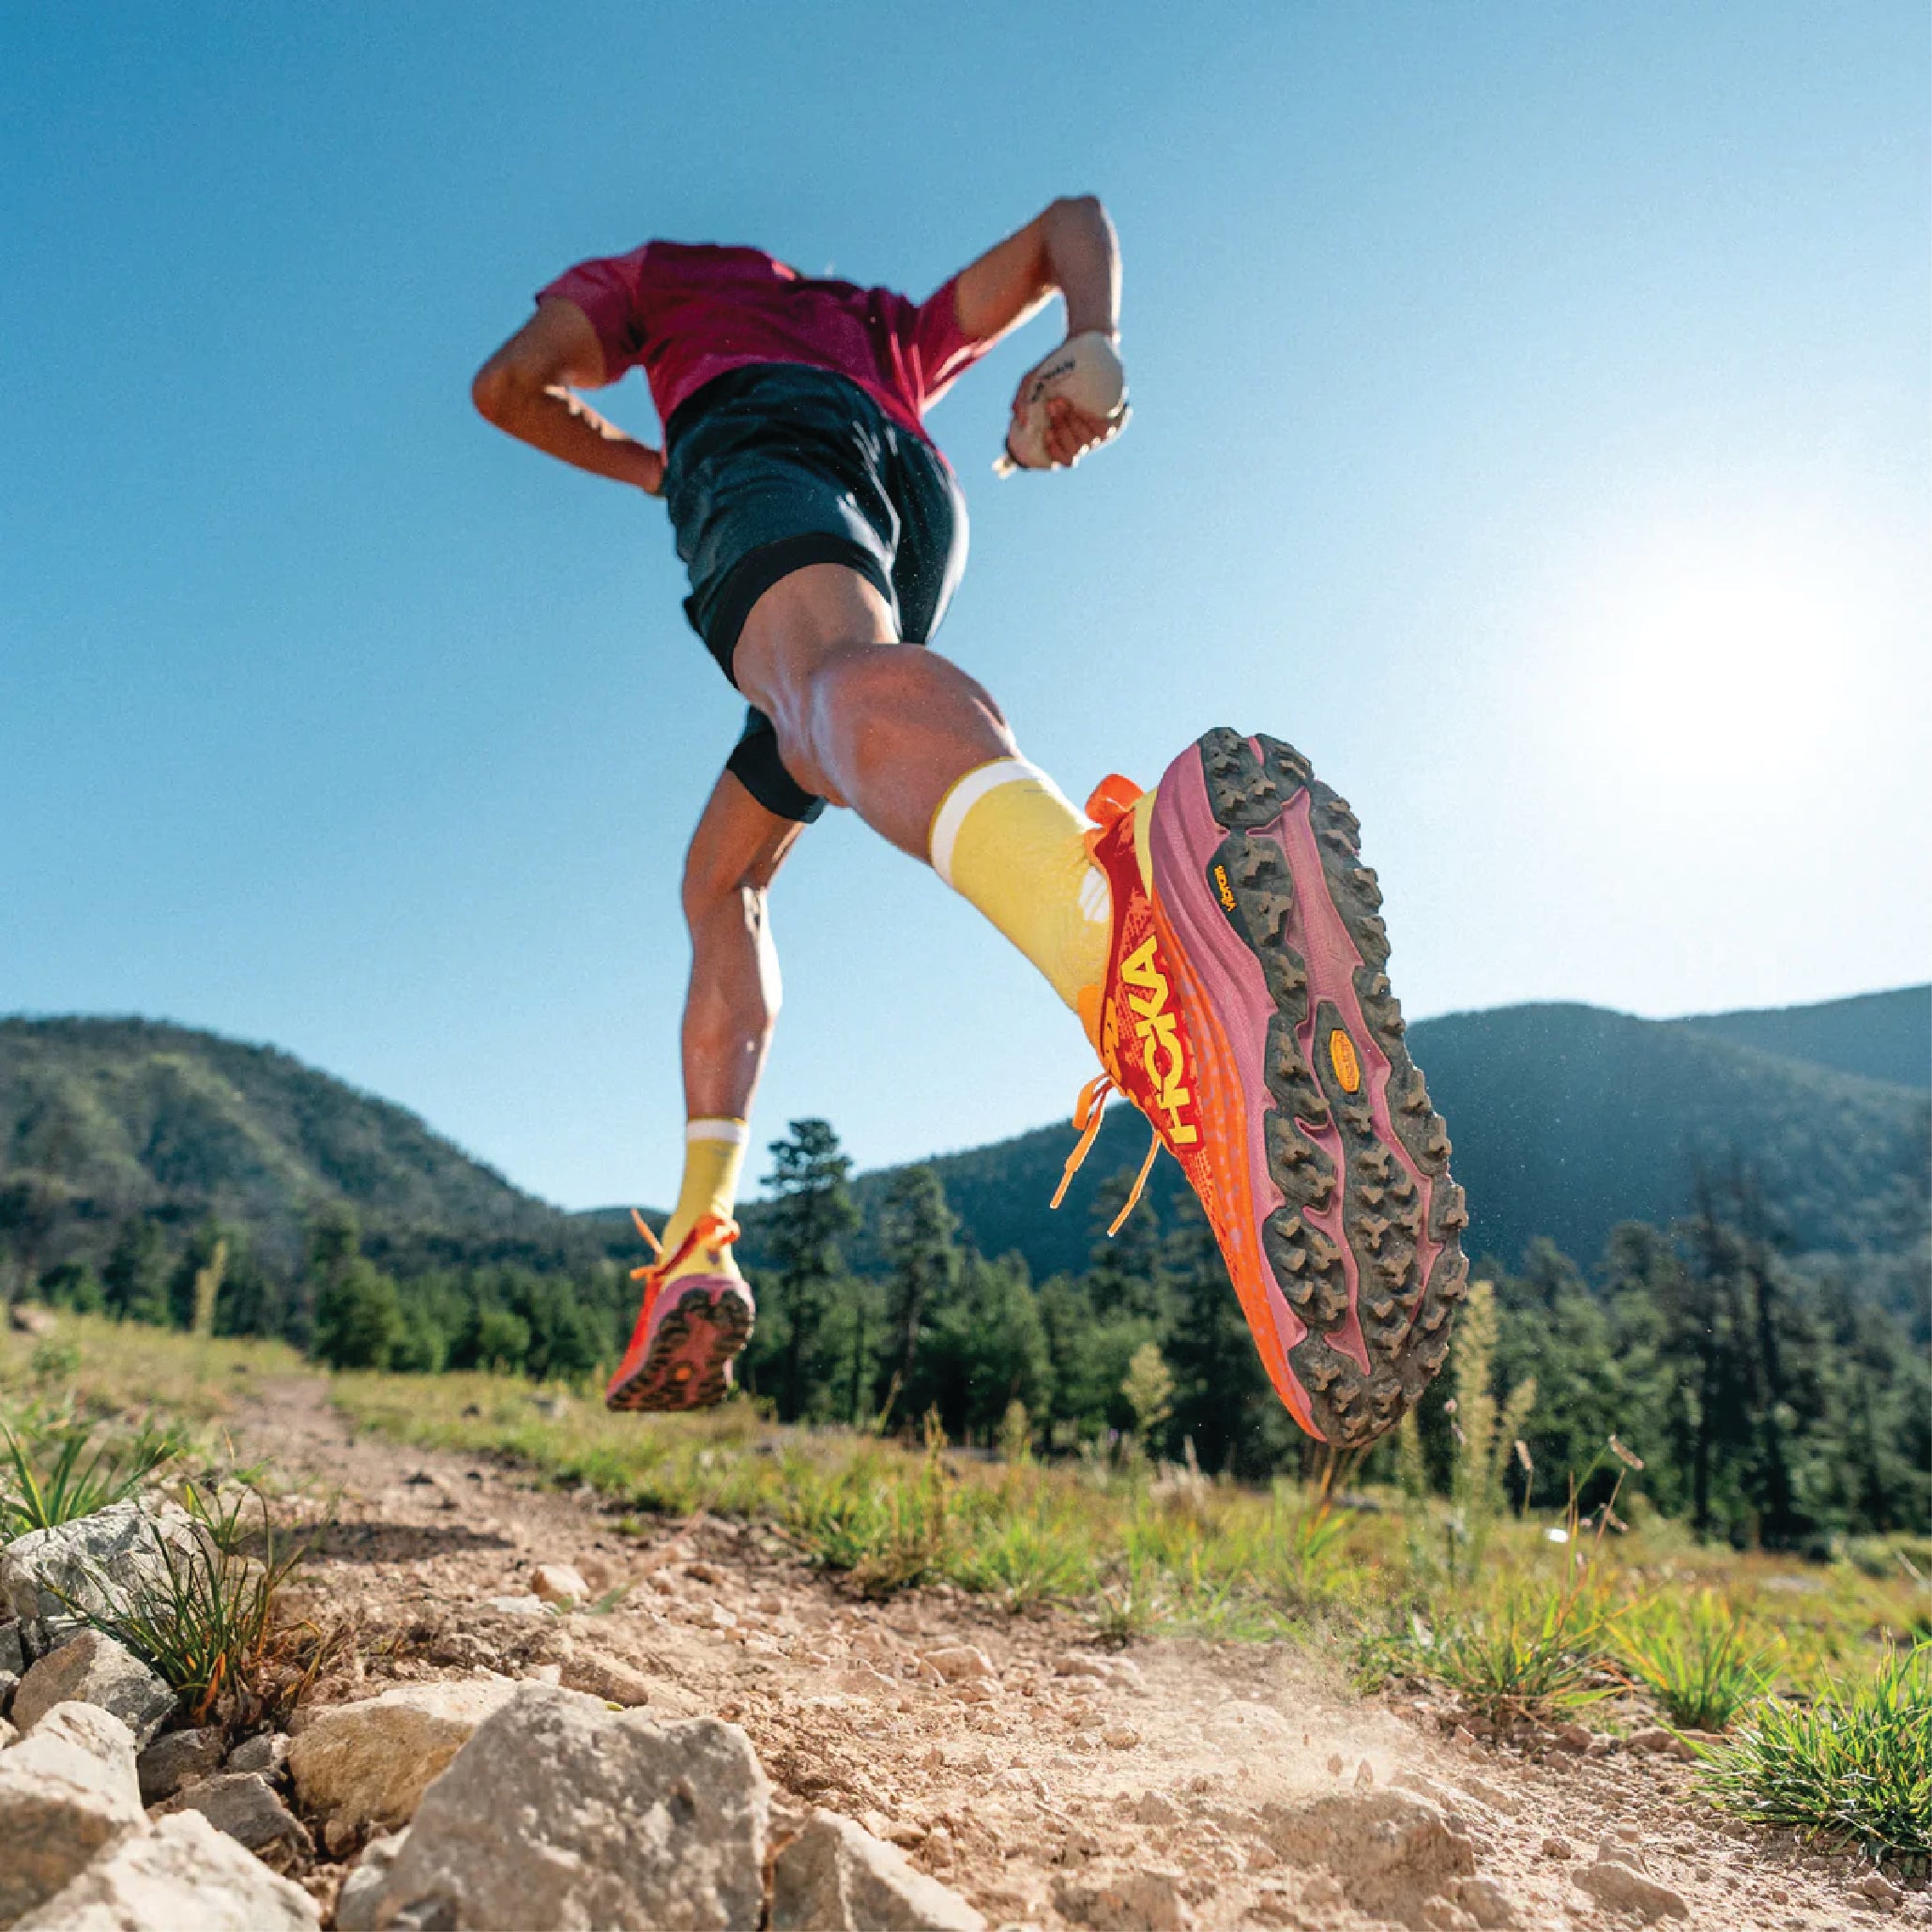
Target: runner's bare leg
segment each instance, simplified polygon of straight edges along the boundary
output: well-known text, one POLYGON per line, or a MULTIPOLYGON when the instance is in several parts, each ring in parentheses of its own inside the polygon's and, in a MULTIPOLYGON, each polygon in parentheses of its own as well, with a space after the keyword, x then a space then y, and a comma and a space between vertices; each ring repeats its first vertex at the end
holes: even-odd
POLYGON ((687 856, 680 896, 692 945, 692 966, 682 1024, 682 1065, 687 1118, 748 1119, 782 999, 779 963, 769 925, 768 897, 772 879, 803 829, 802 823, 768 812, 732 772, 722 773, 702 814, 687 856))
POLYGON ((899 641, 887 601, 863 575, 842 565, 808 566, 783 578, 759 599, 742 627, 734 662, 735 679, 747 697, 773 720, 783 762, 801 786, 856 811, 870 827, 911 857, 927 861, 934 814, 956 782, 972 769, 1017 753, 1012 735, 993 698, 961 669, 927 647, 899 641))

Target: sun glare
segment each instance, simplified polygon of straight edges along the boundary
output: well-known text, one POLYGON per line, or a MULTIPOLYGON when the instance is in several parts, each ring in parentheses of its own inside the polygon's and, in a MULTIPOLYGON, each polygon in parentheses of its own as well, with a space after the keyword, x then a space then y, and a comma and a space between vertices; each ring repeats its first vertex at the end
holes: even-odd
POLYGON ((1727 785, 1743 774, 1811 758, 1839 735, 1855 707, 1872 701, 1860 675, 1878 616, 1872 587, 1821 536, 1787 541, 1758 535, 1745 540, 1673 540, 1625 554, 1621 574, 1600 594, 1588 648, 1577 662, 1584 736, 1606 745, 1620 763, 1691 786, 1727 785))

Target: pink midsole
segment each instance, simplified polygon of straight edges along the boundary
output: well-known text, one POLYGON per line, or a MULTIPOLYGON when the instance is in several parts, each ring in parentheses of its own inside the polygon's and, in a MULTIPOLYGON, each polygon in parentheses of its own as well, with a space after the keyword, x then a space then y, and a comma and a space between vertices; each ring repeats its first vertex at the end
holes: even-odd
POLYGON ((1191 747, 1173 763, 1160 782, 1149 827, 1154 894, 1211 1004, 1235 1059, 1255 1218, 1253 1234, 1265 1296, 1285 1353, 1306 1337, 1307 1326, 1282 1297, 1261 1244, 1261 1225, 1285 1200, 1268 1168, 1263 1121, 1270 1102, 1262 1068, 1267 1023, 1274 1011, 1257 959, 1229 926, 1207 882, 1205 867, 1225 836, 1209 808, 1198 749, 1191 747))

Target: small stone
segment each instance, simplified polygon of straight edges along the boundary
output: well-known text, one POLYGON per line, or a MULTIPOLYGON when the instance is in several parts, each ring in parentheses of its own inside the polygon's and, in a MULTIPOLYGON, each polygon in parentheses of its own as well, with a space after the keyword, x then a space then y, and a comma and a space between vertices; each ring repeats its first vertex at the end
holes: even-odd
POLYGON ((1065 1875, 1055 1879, 1053 1894, 1055 1908, 1066 1918, 1102 1932, 1187 1932, 1194 1922, 1183 1892, 1185 1880, 1181 1873, 1150 1867, 1095 1881, 1065 1875))
POLYGON ((225 1768, 232 1772, 251 1772, 273 1777, 280 1774, 286 1763, 292 1742, 287 1736, 273 1732, 263 1732, 241 1742, 229 1753, 225 1768))
POLYGON ((819 1809, 773 1864, 770 1932, 866 1932, 866 1928, 889 1925, 910 1932, 983 1932, 985 1919, 956 1894, 912 1867, 898 1850, 847 1819, 819 1809))
POLYGON ((38 1910, 19 1922, 14 1932, 126 1932, 126 1928, 193 1928, 193 1932, 315 1932, 320 1923, 317 1906, 299 1887, 274 1873, 195 1812, 165 1816, 152 1832, 128 1835, 38 1910))
POLYGON ((958 1702, 973 1705, 982 1705, 996 1701, 996 1692, 993 1685, 984 1680, 973 1679, 953 1684, 952 1696, 958 1702))
POLYGON ((653 1685, 650 1680, 631 1666, 599 1652, 586 1650, 574 1651, 562 1665, 560 1681, 565 1688, 589 1695, 628 1709, 644 1706, 651 1700, 653 1685))
POLYGON ((1574 1856, 1574 1848, 1568 1840, 1557 1835, 1544 1836, 1541 1848, 1542 1856, 1555 1860, 1568 1860, 1574 1856))
POLYGON ((210 1775, 221 1768, 224 1740, 220 1727, 210 1727, 175 1731, 161 1735, 138 1755, 137 1767, 140 1792, 144 1804, 153 1805, 172 1797, 190 1781, 210 1775))
POLYGON ((1133 1815, 1136 1822, 1148 1826, 1173 1826, 1181 1822, 1182 1813, 1166 1796, 1151 1789, 1143 1793, 1136 1805, 1133 1815))
POLYGON ((1354 1789, 1358 1792, 1368 1791, 1373 1786, 1375 1781, 1373 1769, 1369 1761, 1365 1758, 1360 1761, 1353 1782, 1354 1789))
POLYGON ((1557 1747, 1575 1755, 1582 1755, 1588 1752, 1592 1742, 1592 1735, 1586 1727, 1574 1722, 1564 1724, 1557 1728, 1553 1738, 1557 1747))
POLYGON ((543 1563, 536 1566, 532 1572, 530 1590, 540 1601, 567 1605, 588 1601, 591 1593, 586 1580, 574 1566, 565 1563, 543 1563))
POLYGON ((1689 1908, 1681 1894, 1624 1864, 1606 1860, 1575 1874, 1574 1881, 1600 1903, 1615 1910, 1630 1912, 1648 1924, 1665 1917, 1689 1917, 1689 1908))
POLYGON ((484 1607, 502 1615, 523 1617, 540 1617, 548 1614, 543 1600, 533 1592, 494 1596, 484 1600, 484 1607))
POLYGON ((967 1645, 951 1645, 927 1652, 922 1660, 944 1681, 952 1682, 989 1678, 996 1674, 992 1663, 978 1647, 967 1645))
POLYGON ((1404 1790, 1379 1789, 1359 1794, 1332 1794, 1294 1805, 1272 1802, 1263 1806, 1259 1819, 1269 1844, 1288 1864, 1301 1867, 1323 1866, 1336 1875, 1354 1909, 1375 1916, 1408 1916, 1425 1899, 1448 1892, 1453 1880, 1475 1872, 1474 1849, 1466 1832, 1436 1804, 1404 1790))
POLYGON ((1696 1755, 1690 1745, 1673 1732, 1661 1727, 1651 1727, 1632 1733, 1627 1741, 1630 1747, 1687 1761, 1694 1760, 1696 1755))
POLYGON ((1330 1775, 1340 1777, 1344 1769, 1344 1760, 1340 1753, 1331 1753, 1326 1761, 1326 1770, 1330 1775))
POLYGON ((1894 1909, 1903 1901, 1904 1894, 1888 1880, 1880 1872, 1874 1870, 1866 1873, 1856 1881, 1852 1889, 1867 1900, 1886 1910, 1894 1909))
POLYGON ((13 1702, 12 1719, 23 1732, 31 1732, 40 1714, 64 1702, 89 1703, 111 1711, 128 1725, 138 1747, 146 1744, 175 1707, 176 1694, 164 1681, 112 1638, 92 1628, 70 1638, 35 1663, 22 1680, 13 1702))
POLYGON ((1102 1734, 1103 1742, 1107 1748, 1119 1751, 1131 1750, 1139 1744, 1140 1739, 1138 1731, 1131 1727, 1112 1726, 1104 1729, 1102 1734))
POLYGON ((375 1913, 388 1872, 406 1837, 406 1833, 379 1837, 370 1842, 342 1885, 336 1907, 337 1932, 377 1932, 375 1913))
POLYGON ((1483 1932, 1509 1932, 1516 1924, 1514 1909, 1508 1895, 1497 1881, 1485 1876, 1471 1876, 1461 1879, 1455 1889, 1455 1900, 1483 1932))
POLYGON ((214 1826, 275 1869, 284 1869, 298 1857, 313 1853, 311 1835, 289 1810, 263 1774, 256 1772, 226 1772, 193 1783, 168 1803, 169 1812, 193 1810, 207 1818, 214 1826))

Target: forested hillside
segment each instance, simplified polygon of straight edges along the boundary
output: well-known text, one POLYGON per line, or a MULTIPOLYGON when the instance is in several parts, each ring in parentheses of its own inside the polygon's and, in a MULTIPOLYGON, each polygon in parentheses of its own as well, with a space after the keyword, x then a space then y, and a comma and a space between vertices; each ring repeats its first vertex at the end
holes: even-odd
POLYGON ((1729 1012, 1688 1017, 1682 1024, 1722 1039, 1842 1072, 1924 1090, 1932 1089, 1932 987, 1921 985, 1796 1007, 1729 1012))

